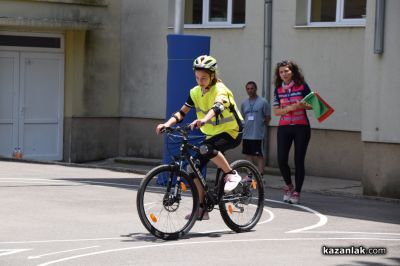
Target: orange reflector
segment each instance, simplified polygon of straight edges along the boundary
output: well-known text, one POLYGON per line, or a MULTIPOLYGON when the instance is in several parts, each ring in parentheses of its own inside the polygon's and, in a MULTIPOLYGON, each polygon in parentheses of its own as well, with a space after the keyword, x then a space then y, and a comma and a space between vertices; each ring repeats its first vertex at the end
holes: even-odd
POLYGON ((251 184, 253 189, 256 189, 257 185, 257 184, 256 180, 252 180, 252 184, 251 184))
POLYGON ((186 185, 182 182, 181 183, 181 188, 184 193, 185 191, 186 193, 187 189, 186 185))
POLYGON ((231 215, 233 213, 233 209, 232 205, 228 205, 228 211, 231 215))
POLYGON ((152 212, 150 215, 151 220, 155 223, 157 222, 157 218, 152 212))

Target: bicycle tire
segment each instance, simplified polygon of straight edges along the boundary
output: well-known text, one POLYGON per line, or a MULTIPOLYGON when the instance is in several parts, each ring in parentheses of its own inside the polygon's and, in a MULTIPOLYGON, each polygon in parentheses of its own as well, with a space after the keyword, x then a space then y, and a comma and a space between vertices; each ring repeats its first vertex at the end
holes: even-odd
POLYGON ((170 165, 161 165, 151 170, 144 178, 140 184, 137 195, 137 208, 138 214, 143 225, 152 235, 165 240, 174 240, 181 237, 190 231, 197 219, 199 204, 198 192, 193 181, 186 172, 178 169, 170 165), (172 193, 177 188, 179 197, 175 197, 172 193), (175 186, 178 175, 180 178, 180 184, 175 186), (160 182, 160 178, 166 178, 164 182, 160 182), (189 219, 184 218, 190 213, 189 219))
MULTIPOLYGON (((244 160, 239 160, 231 163, 231 168, 236 171, 242 176, 242 180, 234 191, 222 197, 219 203, 219 207, 222 218, 226 225, 232 230, 239 233, 242 232, 249 231, 257 224, 261 217, 264 205, 264 188, 262 179, 256 167, 248 161, 244 160)), ((220 187, 224 187, 222 183, 220 187)))

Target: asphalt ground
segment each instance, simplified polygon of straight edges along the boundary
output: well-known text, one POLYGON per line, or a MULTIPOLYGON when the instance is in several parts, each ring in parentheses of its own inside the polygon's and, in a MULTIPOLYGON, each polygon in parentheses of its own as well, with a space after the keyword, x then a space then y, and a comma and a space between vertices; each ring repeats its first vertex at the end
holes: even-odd
POLYGON ((267 187, 264 212, 259 224, 250 232, 238 234, 231 231, 223 222, 217 210, 211 212, 211 220, 197 222, 188 235, 176 241, 163 241, 154 237, 145 230, 138 217, 136 209, 136 190, 144 175, 93 168, 0 161, 0 195, 2 202, 0 209, 0 265, 189 265, 268 265, 400 265, 400 214, 398 201, 387 201, 308 192, 302 193, 301 205, 292 205, 281 202, 281 190, 267 187), (323 254, 323 253, 350 252, 354 255, 323 254), (382 253, 373 255, 364 254, 365 252, 382 253))

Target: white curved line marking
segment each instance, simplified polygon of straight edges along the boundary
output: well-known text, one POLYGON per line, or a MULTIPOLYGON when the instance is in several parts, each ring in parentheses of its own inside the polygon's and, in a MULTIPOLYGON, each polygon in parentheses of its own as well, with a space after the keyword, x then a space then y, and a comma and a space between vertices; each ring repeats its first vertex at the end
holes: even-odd
MULTIPOLYGON (((275 218, 275 216, 272 212, 265 208, 263 208, 263 210, 269 213, 269 218, 264 221, 258 222, 257 225, 259 225, 267 223, 271 221, 275 218)), ((198 232, 201 234, 209 234, 214 233, 229 232, 233 232, 229 229, 219 229, 221 230, 216 230, 208 231, 198 232)))
POLYGON ((269 219, 266 220, 261 222, 258 222, 257 225, 264 224, 272 221, 275 217, 275 216, 273 212, 269 210, 264 207, 263 210, 267 212, 269 215, 269 219))
POLYGON ((323 226, 327 223, 328 219, 326 216, 320 213, 319 212, 305 206, 297 204, 290 204, 279 201, 273 200, 265 199, 265 201, 273 202, 283 204, 285 204, 299 208, 300 208, 314 214, 319 217, 319 221, 316 224, 298 229, 292 230, 285 233, 297 233, 313 229, 319 227, 323 226))
POLYGON ((253 239, 231 240, 222 240, 189 242, 167 243, 151 245, 139 246, 123 248, 105 250, 84 254, 68 257, 48 262, 38 265, 39 266, 45 266, 61 262, 90 256, 103 254, 122 251, 141 249, 150 248, 164 247, 173 246, 199 245, 210 244, 219 244, 249 242, 277 241, 296 241, 319 240, 370 240, 393 241, 400 241, 400 239, 391 239, 369 238, 289 238, 275 239, 253 239))
POLYGON ((32 256, 28 256, 28 259, 36 259, 57 254, 71 252, 75 251, 88 249, 100 247, 101 246, 92 246, 88 247, 74 249, 61 251, 49 253, 40 255, 32 256))

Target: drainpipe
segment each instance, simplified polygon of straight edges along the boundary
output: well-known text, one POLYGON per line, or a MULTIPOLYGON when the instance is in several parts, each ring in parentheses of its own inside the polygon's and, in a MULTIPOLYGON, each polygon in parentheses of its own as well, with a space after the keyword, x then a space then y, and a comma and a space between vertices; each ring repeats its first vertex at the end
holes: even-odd
POLYGON ((174 29, 174 33, 177 34, 183 34, 184 16, 185 4, 185 0, 175 0, 175 12, 174 29))
POLYGON ((272 0, 265 0, 264 15, 264 49, 263 72, 263 84, 262 89, 263 87, 262 96, 266 98, 268 102, 270 97, 271 73, 271 67, 272 63, 271 59, 272 41, 272 0))
POLYGON ((374 53, 377 54, 382 54, 384 50, 384 30, 385 10, 385 0, 376 0, 375 15, 375 21, 374 42, 374 53))
MULTIPOLYGON (((270 104, 270 94, 272 63, 271 53, 272 49, 272 8, 273 0, 265 0, 264 13, 264 44, 263 59, 264 57, 263 64, 263 72, 262 91, 262 95, 270 104)), ((264 149, 265 159, 267 163, 269 158, 268 154, 269 144, 269 130, 266 130, 266 132, 264 140, 265 144, 264 149)))

